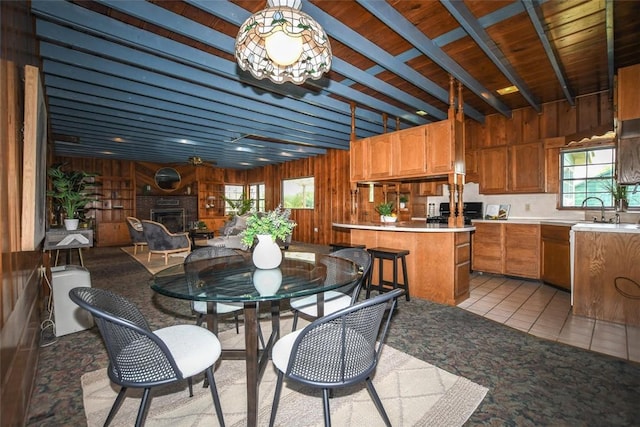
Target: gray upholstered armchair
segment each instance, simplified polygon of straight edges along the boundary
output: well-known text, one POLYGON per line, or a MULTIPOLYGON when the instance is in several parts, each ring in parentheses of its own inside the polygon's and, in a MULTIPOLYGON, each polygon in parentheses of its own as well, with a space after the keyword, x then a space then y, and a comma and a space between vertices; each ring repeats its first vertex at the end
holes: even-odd
POLYGON ((190 252, 191 246, 188 232, 176 233, 169 232, 163 224, 148 220, 142 220, 144 236, 147 242, 149 250, 148 262, 151 258, 151 254, 156 253, 164 255, 165 265, 168 264, 168 257, 170 253, 190 252))
POLYGON ((127 224, 129 232, 132 242, 134 246, 134 255, 136 255, 138 247, 142 249, 147 246, 147 242, 144 236, 143 227, 141 222, 138 218, 132 217, 127 217, 127 224))

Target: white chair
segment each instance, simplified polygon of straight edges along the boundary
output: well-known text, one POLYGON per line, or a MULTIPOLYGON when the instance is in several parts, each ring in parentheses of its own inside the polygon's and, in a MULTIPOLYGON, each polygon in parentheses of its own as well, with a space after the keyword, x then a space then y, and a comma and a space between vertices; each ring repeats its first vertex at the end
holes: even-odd
MULTIPOLYGON (((294 314, 293 321, 292 330, 296 330, 299 312, 314 318, 318 318, 318 299, 323 298, 323 311, 324 315, 328 315, 351 305, 357 301, 361 288, 367 286, 370 279, 371 271, 371 255, 366 249, 358 248, 344 248, 329 254, 332 256, 339 257, 351 260, 359 266, 361 271, 361 276, 357 283, 350 289, 341 289, 324 292, 323 294, 290 299, 290 304, 294 314)), ((333 275, 331 271, 328 271, 326 281, 333 281, 333 275)))
POLYGON ((272 350, 272 361, 278 372, 276 387, 270 420, 270 426, 274 425, 284 378, 314 388, 322 389, 325 426, 331 426, 329 399, 331 390, 346 387, 364 382, 374 403, 386 425, 392 426, 371 380, 376 368, 396 302, 397 297, 403 294, 402 290, 397 289, 392 291, 355 304, 329 315, 316 320, 301 330, 290 333, 277 341, 272 350), (389 309, 382 333, 380 330, 386 309, 389 309))
POLYGON ((136 306, 124 297, 103 289, 87 287, 75 287, 69 293, 70 297, 77 305, 91 313, 103 338, 109 358, 108 376, 110 380, 121 387, 117 397, 108 415, 104 425, 109 425, 124 400, 128 387, 143 388, 144 392, 136 420, 136 426, 144 425, 151 399, 151 391, 153 387, 188 379, 190 396, 193 396, 191 378, 202 372, 206 374, 219 424, 224 427, 224 421, 218 393, 214 380, 213 367, 221 354, 221 346, 217 336, 204 328, 193 325, 176 325, 152 331, 143 315, 136 306))

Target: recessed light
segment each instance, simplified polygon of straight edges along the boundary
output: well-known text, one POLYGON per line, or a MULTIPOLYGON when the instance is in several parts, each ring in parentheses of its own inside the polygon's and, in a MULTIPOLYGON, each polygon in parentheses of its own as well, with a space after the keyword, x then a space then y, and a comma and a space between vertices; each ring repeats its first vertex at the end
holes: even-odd
POLYGON ((416 110, 416 114, 420 116, 427 116, 428 114, 428 113, 422 110, 418 110, 417 112, 416 110))
POLYGON ((507 87, 500 89, 497 90, 497 93, 501 95, 504 95, 514 93, 519 91, 517 87, 512 85, 512 86, 507 87))

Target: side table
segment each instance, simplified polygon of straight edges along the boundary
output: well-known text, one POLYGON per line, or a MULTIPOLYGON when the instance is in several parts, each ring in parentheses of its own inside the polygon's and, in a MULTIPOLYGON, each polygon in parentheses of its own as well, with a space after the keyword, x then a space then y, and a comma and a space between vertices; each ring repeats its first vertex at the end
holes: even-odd
MULTIPOLYGON (((44 251, 50 251, 55 250, 56 254, 54 266, 57 266, 60 250, 65 250, 78 249, 79 258, 81 266, 84 266, 82 255, 82 248, 88 248, 93 246, 93 230, 89 229, 65 230, 67 229, 50 229, 45 233, 44 251)), ((67 254, 67 265, 70 261, 70 251, 67 254)))
POLYGON ((215 231, 207 229, 192 229, 189 231, 189 235, 191 239, 192 243, 192 249, 193 249, 198 246, 196 244, 196 239, 211 239, 215 237, 215 231))

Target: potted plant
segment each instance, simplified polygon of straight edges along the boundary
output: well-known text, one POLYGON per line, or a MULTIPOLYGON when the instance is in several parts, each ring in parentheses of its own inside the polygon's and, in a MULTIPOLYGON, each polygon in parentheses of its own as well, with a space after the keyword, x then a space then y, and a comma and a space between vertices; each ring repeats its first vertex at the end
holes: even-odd
POLYGON ((223 200, 231 207, 232 212, 231 216, 239 215, 237 216, 243 215, 251 210, 253 205, 253 200, 246 198, 244 191, 239 199, 230 199, 222 195, 223 200))
POLYGON ((399 205, 400 209, 402 209, 406 208, 406 204, 408 201, 409 200, 407 195, 403 194, 399 196, 399 205))
POLYGON ((290 209, 283 209, 280 204, 274 210, 263 213, 253 211, 246 221, 247 225, 245 230, 240 234, 242 243, 249 248, 253 246, 254 240, 258 238, 258 243, 254 249, 252 257, 256 267, 263 269, 269 269, 278 267, 282 259, 282 254, 276 241, 277 239, 284 240, 291 234, 293 229, 297 224, 289 219, 290 215, 290 209))
POLYGON ((619 184, 614 181, 609 183, 605 184, 606 187, 612 196, 614 200, 614 206, 617 211, 625 211, 628 203, 627 198, 627 187, 619 184))
POLYGON ((394 222, 398 219, 393 211, 393 202, 384 202, 386 203, 381 203, 376 206, 375 209, 381 216, 381 222, 394 222))
POLYGON ((78 228, 79 216, 80 211, 83 211, 86 205, 96 199, 97 193, 89 192, 88 189, 96 186, 96 182, 90 182, 89 179, 98 175, 81 171, 62 171, 62 165, 58 165, 48 169, 47 174, 50 177, 53 189, 47 191, 47 195, 52 197, 53 203, 61 208, 65 215, 65 228, 68 230, 74 230, 78 228))

